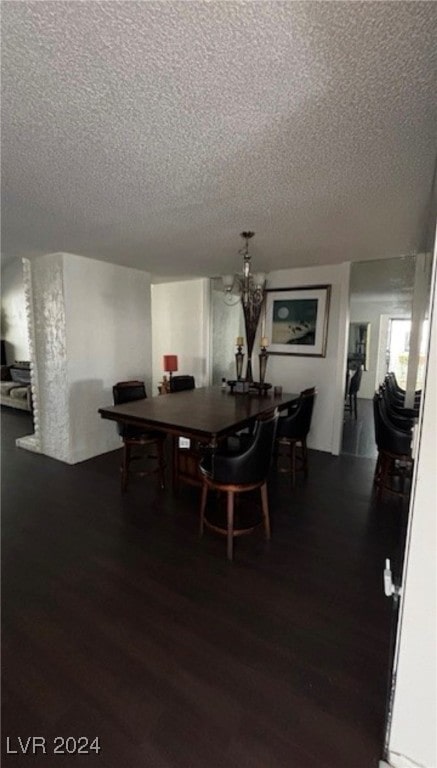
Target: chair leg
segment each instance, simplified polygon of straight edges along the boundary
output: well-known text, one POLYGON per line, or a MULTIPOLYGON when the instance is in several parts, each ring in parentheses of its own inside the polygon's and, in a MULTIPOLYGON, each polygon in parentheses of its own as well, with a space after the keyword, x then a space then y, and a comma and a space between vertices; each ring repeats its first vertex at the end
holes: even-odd
POLYGON ((353 397, 354 406, 354 410, 355 420, 357 420, 357 396, 355 393, 353 397))
POLYGON ((200 515, 199 534, 199 538, 203 537, 204 527, 204 518, 206 506, 208 490, 209 489, 205 481, 202 486, 201 499, 200 515))
POLYGON ((381 457, 379 453, 378 454, 377 461, 376 463, 374 475, 374 485, 378 486, 380 481, 381 463, 381 457))
POLYGON ((290 467, 291 471, 292 483, 294 489, 296 482, 296 444, 293 440, 290 443, 290 467))
POLYGON ((304 474, 305 480, 308 476, 308 453, 307 448, 306 439, 304 436, 301 441, 302 459, 302 463, 304 474))
POLYGON ((387 482, 391 465, 391 460, 387 455, 383 454, 381 457, 380 470, 380 474, 378 488, 378 496, 381 497, 385 486, 387 485, 387 482))
POLYGON ((260 487, 262 510, 263 518, 265 534, 265 538, 270 541, 271 535, 270 524, 268 503, 267 484, 265 483, 260 487))
POLYGON ((234 520, 234 494, 232 491, 228 491, 227 494, 227 554, 228 560, 232 561, 233 557, 233 542, 234 520))
POLYGON ((165 481, 165 469, 164 446, 164 440, 158 440, 157 442, 158 460, 159 470, 161 489, 164 489, 165 481))
POLYGON ((121 489, 124 493, 127 489, 130 458, 130 447, 125 441, 123 444, 123 454, 121 472, 121 489))

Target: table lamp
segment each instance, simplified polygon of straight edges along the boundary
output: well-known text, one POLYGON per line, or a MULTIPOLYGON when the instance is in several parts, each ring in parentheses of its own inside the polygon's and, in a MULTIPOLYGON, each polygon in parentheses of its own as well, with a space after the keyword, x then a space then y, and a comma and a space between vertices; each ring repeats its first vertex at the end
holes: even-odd
POLYGON ((172 373, 178 371, 178 359, 177 355, 163 355, 163 368, 169 375, 170 380, 172 377, 172 373))

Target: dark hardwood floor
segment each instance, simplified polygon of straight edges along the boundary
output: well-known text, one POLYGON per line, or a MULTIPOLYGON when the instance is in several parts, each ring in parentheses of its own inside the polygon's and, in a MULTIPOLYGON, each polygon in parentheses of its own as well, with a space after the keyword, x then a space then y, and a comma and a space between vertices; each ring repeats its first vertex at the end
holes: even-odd
POLYGON ((381 591, 384 557, 396 557, 406 508, 396 498, 378 506, 372 496, 373 461, 348 455, 337 457, 310 451, 310 476, 306 483, 299 477, 294 491, 287 476, 273 472, 270 484, 273 539, 267 547, 261 532, 236 540, 234 564, 227 562, 224 540, 208 532, 200 543, 197 538, 198 491, 183 489, 178 498, 143 479, 134 480, 123 498, 120 493, 118 451, 72 466, 15 448, 14 438, 30 431, 29 416, 2 409, 3 625, 3 765, 30 768, 34 765, 134 768, 367 768, 377 765, 382 749, 392 607, 381 591), (53 738, 58 737, 100 737, 100 754, 53 755, 53 738), (16 750, 18 737, 45 736, 47 754, 6 754, 6 737, 16 750))
POLYGON ((357 398, 357 420, 351 412, 345 411, 344 416, 342 446, 342 452, 356 456, 376 459, 377 453, 374 430, 373 403, 372 399, 357 398))

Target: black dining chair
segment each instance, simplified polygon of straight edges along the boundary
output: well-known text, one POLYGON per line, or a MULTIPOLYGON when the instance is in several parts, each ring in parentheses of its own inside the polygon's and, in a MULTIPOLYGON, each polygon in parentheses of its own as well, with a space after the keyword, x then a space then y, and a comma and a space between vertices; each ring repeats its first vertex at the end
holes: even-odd
MULTIPOLYGON (((405 389, 401 388, 398 383, 395 373, 392 371, 386 374, 385 380, 389 385, 393 392, 397 394, 403 400, 407 394, 405 389)), ((415 390, 414 397, 416 403, 417 401, 420 405, 421 394, 422 396, 422 389, 418 390, 415 390)))
POLYGON ((233 543, 234 537, 252 532, 260 523, 255 524, 243 529, 235 529, 234 524, 234 494, 242 494, 259 488, 261 497, 262 519, 266 539, 270 539, 270 524, 267 487, 267 478, 271 463, 278 418, 277 411, 267 420, 257 420, 253 434, 243 450, 239 452, 227 452, 224 447, 208 454, 201 460, 199 467, 203 480, 200 513, 200 536, 204 535, 204 525, 227 537, 227 558, 233 560, 233 543), (214 524, 207 520, 205 513, 209 489, 225 493, 227 497, 227 514, 226 527, 214 524))
POLYGON ((353 374, 350 379, 346 395, 346 399, 345 410, 350 411, 351 415, 354 414, 355 419, 357 419, 357 395, 359 391, 361 384, 363 368, 362 365, 358 365, 358 366, 353 374))
POLYGON ((384 491, 404 498, 408 496, 405 480, 411 478, 413 462, 412 455, 412 429, 399 429, 390 421, 383 398, 379 393, 375 393, 373 400, 375 438, 378 450, 378 456, 374 478, 374 482, 378 489, 378 495, 381 496, 384 491))
POLYGON ((180 375, 176 376, 172 376, 169 382, 169 388, 171 393, 195 389, 195 378, 191 375, 180 375))
POLYGON ((281 448, 284 447, 289 451, 290 466, 289 470, 282 468, 278 471, 285 472, 291 471, 292 484, 294 488, 296 480, 296 471, 300 470, 304 472, 304 478, 308 477, 308 453, 306 440, 311 427, 312 416, 315 398, 317 393, 315 386, 302 391, 297 402, 290 410, 286 417, 279 417, 275 449, 275 460, 282 455, 281 448), (298 454, 296 448, 301 447, 298 454))
MULTIPOLYGON (((156 431, 121 423, 117 423, 118 432, 123 441, 123 454, 121 468, 121 488, 124 493, 127 489, 130 475, 134 474, 141 477, 159 472, 161 488, 164 488, 165 471, 164 448, 165 434, 156 431), (158 463, 157 467, 150 470, 139 470, 134 473, 130 470, 131 461, 146 458, 157 459, 158 463), (145 449, 149 449, 152 445, 156 448, 157 455, 147 454, 145 449), (137 449, 141 449, 141 454, 137 449)), ((136 380, 119 382, 113 386, 113 395, 114 405, 123 404, 147 398, 144 382, 136 380)))
POLYGON ((410 409, 400 408, 394 404, 387 387, 380 386, 378 394, 380 395, 380 400, 390 421, 396 428, 410 430, 414 426, 417 417, 415 411, 410 409))
POLYGON ((391 377, 387 376, 383 382, 382 386, 388 393, 390 400, 393 409, 398 410, 401 415, 413 417, 418 417, 420 409, 421 395, 419 394, 415 395, 412 407, 411 408, 405 407, 405 398, 406 392, 397 388, 394 383, 391 377))

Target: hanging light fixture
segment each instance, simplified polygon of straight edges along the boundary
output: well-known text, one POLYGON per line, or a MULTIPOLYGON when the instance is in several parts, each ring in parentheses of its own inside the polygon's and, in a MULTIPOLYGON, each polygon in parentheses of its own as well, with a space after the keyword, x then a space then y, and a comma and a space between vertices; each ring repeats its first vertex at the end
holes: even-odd
POLYGON ((233 275, 227 275, 222 278, 224 290, 224 299, 226 304, 230 306, 241 301, 244 316, 247 344, 247 363, 246 378, 249 382, 253 382, 251 356, 257 328, 265 295, 265 273, 251 273, 251 257, 249 253, 249 242, 255 233, 250 231, 245 231, 240 234, 246 244, 238 252, 243 258, 243 269, 241 274, 233 275))
POLYGON ((264 296, 265 274, 260 272, 260 273, 251 274, 251 257, 249 254, 249 241, 256 234, 250 231, 246 231, 239 234, 245 241, 245 246, 237 252, 243 257, 243 268, 242 273, 233 275, 226 275, 222 277, 225 304, 234 305, 241 300, 243 304, 247 306, 251 304, 255 306, 262 303, 264 296))

